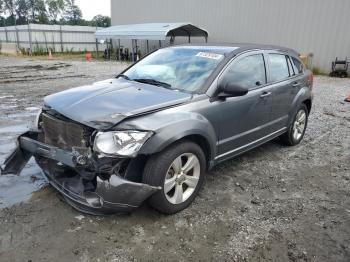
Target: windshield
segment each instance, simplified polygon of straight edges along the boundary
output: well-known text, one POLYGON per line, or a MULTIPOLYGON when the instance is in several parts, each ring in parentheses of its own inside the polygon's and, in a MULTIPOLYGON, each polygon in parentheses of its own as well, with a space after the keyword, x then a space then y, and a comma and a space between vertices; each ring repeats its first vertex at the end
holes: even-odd
POLYGON ((123 73, 123 77, 127 79, 160 86, 171 89, 194 93, 199 90, 210 75, 224 57, 222 54, 216 53, 206 49, 182 48, 167 48, 165 49, 161 49, 151 54, 139 62, 123 73))

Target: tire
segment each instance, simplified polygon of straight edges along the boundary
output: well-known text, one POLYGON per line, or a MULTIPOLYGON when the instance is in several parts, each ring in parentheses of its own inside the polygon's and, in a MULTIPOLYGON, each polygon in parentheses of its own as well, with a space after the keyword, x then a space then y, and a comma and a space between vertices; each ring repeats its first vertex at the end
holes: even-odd
POLYGON ((203 183, 206 169, 206 158, 200 146, 190 141, 182 141, 171 146, 161 152, 150 157, 146 164, 143 175, 143 182, 152 186, 158 186, 162 188, 148 199, 148 203, 155 209, 164 214, 174 214, 188 207, 194 200, 203 183), (186 171, 186 164, 193 164, 193 168, 186 171), (183 173, 182 171, 184 167, 185 171, 183 173), (167 186, 164 185, 167 180, 167 186))
POLYGON ((347 72, 341 72, 340 75, 341 78, 347 78, 348 76, 347 72))
POLYGON ((308 115, 309 115, 307 107, 304 103, 298 109, 293 117, 293 121, 292 122, 288 128, 287 132, 280 136, 280 138, 284 144, 290 146, 294 146, 300 143, 302 140, 304 136, 307 127, 308 119, 308 115), (302 125, 301 124, 300 120, 302 115, 304 115, 305 119, 302 125), (299 133, 298 134, 297 136, 295 132, 299 133), (296 128, 299 131, 295 131, 296 128))

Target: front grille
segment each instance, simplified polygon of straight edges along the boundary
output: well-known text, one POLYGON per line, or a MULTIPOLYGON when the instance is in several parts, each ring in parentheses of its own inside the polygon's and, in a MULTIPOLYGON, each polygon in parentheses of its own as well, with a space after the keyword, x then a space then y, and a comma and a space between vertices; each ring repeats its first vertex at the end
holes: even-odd
POLYGON ((72 147, 85 147, 89 146, 89 138, 93 131, 91 128, 72 122, 59 119, 53 116, 46 113, 43 113, 41 117, 44 136, 44 143, 63 149, 68 150, 72 150, 72 147))

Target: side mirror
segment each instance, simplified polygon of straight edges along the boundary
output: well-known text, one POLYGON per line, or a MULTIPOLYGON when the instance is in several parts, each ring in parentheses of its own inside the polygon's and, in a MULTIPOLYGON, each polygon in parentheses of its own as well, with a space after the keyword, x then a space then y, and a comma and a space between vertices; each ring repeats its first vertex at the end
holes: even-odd
POLYGON ((221 85, 220 83, 219 88, 219 92, 218 96, 223 98, 226 97, 237 97, 246 95, 248 92, 249 91, 247 87, 240 86, 236 84, 232 83, 228 83, 221 85))

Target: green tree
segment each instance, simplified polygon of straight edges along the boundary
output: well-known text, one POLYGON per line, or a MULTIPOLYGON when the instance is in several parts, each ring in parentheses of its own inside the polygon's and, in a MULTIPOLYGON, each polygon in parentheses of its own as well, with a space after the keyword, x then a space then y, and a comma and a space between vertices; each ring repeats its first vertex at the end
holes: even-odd
POLYGON ((91 22, 91 26, 102 27, 109 27, 111 24, 111 18, 107 16, 99 15, 95 15, 97 16, 94 16, 91 22))
POLYGON ((4 11, 4 1, 2 0, 0 0, 0 15, 2 18, 2 14, 4 11))
POLYGON ((29 18, 30 22, 35 23, 44 24, 49 22, 48 18, 47 13, 45 2, 44 0, 28 0, 28 10, 29 15, 28 20, 29 18))
POLYGON ((5 25, 9 26, 19 24, 35 23, 42 24, 57 24, 59 22, 63 24, 74 25, 91 26, 106 27, 111 25, 111 20, 109 16, 97 15, 90 21, 84 20, 82 17, 82 12, 76 4, 75 0, 0 0, 0 26, 5 25))
MULTIPOLYGON (((4 9, 4 4, 3 0, 0 0, 0 19, 1 21, 5 18, 1 15, 3 14, 5 10, 4 9)), ((1 27, 1 23, 0 25, 1 27)))
POLYGON ((28 1, 26 0, 17 0, 16 2, 16 6, 15 10, 17 19, 17 23, 18 25, 27 24, 28 22, 28 1))
POLYGON ((65 0, 66 7, 65 10, 64 14, 64 18, 68 24, 75 25, 80 25, 80 24, 82 21, 82 12, 79 7, 75 4, 75 0, 65 0))
POLYGON ((46 3, 48 12, 48 16, 50 20, 51 23, 56 24, 57 24, 58 20, 59 17, 63 15, 62 14, 65 8, 65 1, 63 0, 46 0, 46 3))
POLYGON ((13 0, 4 0, 4 9, 9 15, 6 19, 6 24, 9 25, 15 25, 16 23, 15 6, 15 1, 13 0))
POLYGON ((5 19, 3 15, 5 11, 4 6, 4 1, 2 0, 0 0, 0 26, 3 26, 5 22, 5 19))

